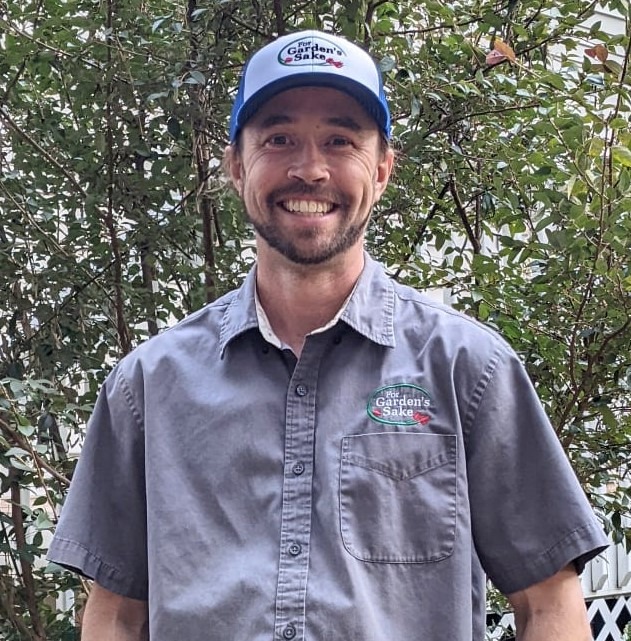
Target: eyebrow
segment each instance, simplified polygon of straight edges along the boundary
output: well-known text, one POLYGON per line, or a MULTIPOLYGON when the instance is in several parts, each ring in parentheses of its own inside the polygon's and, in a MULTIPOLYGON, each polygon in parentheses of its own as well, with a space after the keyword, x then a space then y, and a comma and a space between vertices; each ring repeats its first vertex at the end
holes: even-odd
MULTIPOLYGON (((325 119, 324 122, 329 125, 340 127, 356 133, 362 132, 365 128, 360 123, 350 116, 334 116, 325 119)), ((268 129, 283 124, 290 124, 295 121, 289 114, 271 114, 258 123, 257 127, 262 130, 268 129)))
POLYGON ((267 129, 276 126, 280 124, 287 124, 292 122, 292 118, 288 115, 282 114, 272 114, 257 124, 258 128, 263 129, 267 129))
POLYGON ((331 117, 326 119, 327 124, 337 126, 357 133, 362 131, 364 128, 361 124, 351 117, 348 116, 344 117, 331 117))

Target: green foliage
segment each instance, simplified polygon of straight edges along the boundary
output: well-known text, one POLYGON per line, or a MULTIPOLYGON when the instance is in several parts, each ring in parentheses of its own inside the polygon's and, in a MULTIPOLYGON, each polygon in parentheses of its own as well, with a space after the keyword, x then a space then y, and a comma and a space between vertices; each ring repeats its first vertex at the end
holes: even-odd
MULTIPOLYGON (((0 638, 32 640, 72 638, 73 614, 58 611, 56 600, 63 592, 82 593, 79 581, 42 561, 72 471, 90 407, 109 367, 139 342, 237 285, 252 262, 251 235, 220 173, 227 122, 238 75, 248 53, 278 33, 310 27, 332 30, 364 43, 382 65, 392 107, 398 165, 393 183, 373 218, 368 246, 398 277, 420 288, 445 288, 458 308, 497 328, 521 354, 580 477, 619 541, 627 535, 621 519, 629 510, 624 478, 629 464, 631 420, 631 135, 629 131, 629 23, 615 36, 592 19, 595 5, 573 0, 441 3, 433 0, 278 3, 139 0, 31 0, 0 5, 0 344, 0 638), (513 49, 517 59, 489 67, 484 58, 498 38, 513 49), (605 61, 585 55, 585 49, 600 44, 610 52, 605 61)), ((602 3, 626 16, 622 1, 602 3)))

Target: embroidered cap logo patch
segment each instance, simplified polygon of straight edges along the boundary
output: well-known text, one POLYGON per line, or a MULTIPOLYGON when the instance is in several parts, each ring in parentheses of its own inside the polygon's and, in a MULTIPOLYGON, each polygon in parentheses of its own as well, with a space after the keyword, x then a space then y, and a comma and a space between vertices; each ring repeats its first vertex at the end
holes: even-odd
POLYGON ((381 387, 376 390, 369 399, 367 406, 367 414, 374 420, 384 424, 409 426, 418 424, 425 425, 430 421, 429 408, 431 404, 431 398, 428 392, 419 386, 404 383, 381 387))
POLYGON ((281 50, 278 55, 278 61, 283 65, 289 66, 318 65, 324 65, 333 66, 337 68, 341 68, 345 65, 341 58, 346 57, 346 53, 336 45, 321 37, 308 37, 292 41, 281 50))

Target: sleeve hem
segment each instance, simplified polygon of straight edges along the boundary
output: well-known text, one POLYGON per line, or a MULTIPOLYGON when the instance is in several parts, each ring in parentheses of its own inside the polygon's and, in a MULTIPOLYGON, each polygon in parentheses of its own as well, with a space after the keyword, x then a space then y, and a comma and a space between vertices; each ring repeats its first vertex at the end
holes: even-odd
POLYGON ((95 581, 101 586, 110 591, 125 597, 141 600, 147 600, 148 592, 146 583, 125 575, 80 543, 67 539, 55 537, 51 545, 47 555, 48 560, 95 581))
POLYGON ((518 566, 514 565, 505 568, 490 578, 498 589, 505 594, 510 594, 525 589, 530 586, 549 578, 570 564, 577 561, 577 571, 579 575, 587 562, 599 554, 609 546, 608 541, 597 523, 591 522, 577 527, 552 546, 535 557, 526 560, 518 566))

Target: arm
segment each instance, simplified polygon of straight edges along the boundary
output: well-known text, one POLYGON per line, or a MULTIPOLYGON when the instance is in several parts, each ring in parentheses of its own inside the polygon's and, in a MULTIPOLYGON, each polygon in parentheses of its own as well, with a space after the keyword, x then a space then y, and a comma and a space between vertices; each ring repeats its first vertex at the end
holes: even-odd
POLYGON ((507 596, 514 609, 518 641, 591 641, 592 637, 579 579, 573 566, 571 564, 548 579, 507 596))
POLYGON ((81 641, 149 641, 148 611, 147 602, 120 596, 100 586, 95 582, 91 589, 83 619, 81 641))

